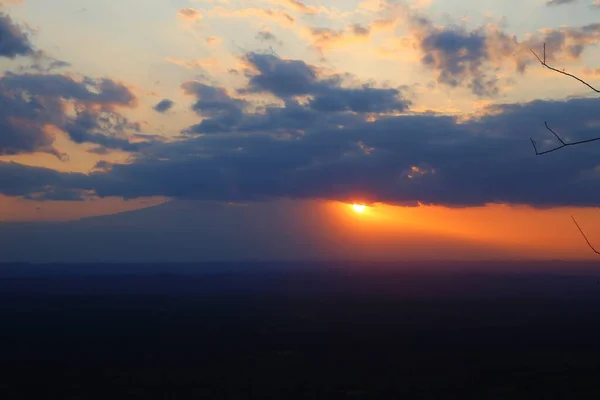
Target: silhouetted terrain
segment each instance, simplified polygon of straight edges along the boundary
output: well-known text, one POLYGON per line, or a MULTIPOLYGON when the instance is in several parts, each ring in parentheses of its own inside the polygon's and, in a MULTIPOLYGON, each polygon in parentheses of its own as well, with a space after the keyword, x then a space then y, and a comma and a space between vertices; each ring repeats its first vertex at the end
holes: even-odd
POLYGON ((472 269, 416 272, 418 268, 381 268, 362 263, 342 268, 327 268, 323 265, 237 264, 158 266, 55 265, 49 266, 7 265, 0 267, 0 351, 3 359, 0 374, 0 398, 20 398, 105 399, 109 398, 214 399, 339 399, 456 398, 503 399, 600 398, 600 287, 594 274, 535 271, 500 273, 499 268, 472 269))

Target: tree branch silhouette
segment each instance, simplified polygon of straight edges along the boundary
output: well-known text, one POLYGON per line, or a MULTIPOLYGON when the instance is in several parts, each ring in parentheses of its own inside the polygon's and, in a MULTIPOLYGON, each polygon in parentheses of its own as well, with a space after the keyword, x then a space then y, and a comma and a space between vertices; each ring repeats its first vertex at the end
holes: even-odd
POLYGON ((596 137, 591 139, 584 140, 572 142, 567 142, 563 141, 559 135, 552 129, 548 125, 547 121, 544 121, 545 127, 558 139, 561 144, 558 146, 549 150, 543 151, 538 151, 535 141, 531 138, 530 139, 534 148, 536 155, 541 155, 553 152, 561 149, 568 146, 572 146, 587 143, 596 141, 600 140, 600 137, 596 137))
POLYGON ((548 69, 553 71, 570 77, 578 81, 587 86, 596 93, 600 93, 600 89, 597 89, 587 82, 580 78, 572 74, 565 72, 564 69, 562 70, 557 69, 547 64, 546 59, 546 42, 543 45, 543 58, 540 58, 536 52, 531 49, 530 50, 538 60, 541 64, 543 66, 548 69))
MULTIPOLYGON (((600 136, 590 139, 572 142, 566 142, 552 129, 551 129, 548 124, 546 120, 544 124, 547 130, 551 132, 556 137, 561 144, 549 150, 539 152, 534 139, 530 138, 532 144, 536 155, 544 155, 561 149, 565 147, 588 143, 600 140, 600 136)), ((584 80, 574 75, 558 69, 549 65, 546 60, 546 43, 543 44, 543 53, 541 58, 534 50, 530 49, 542 66, 550 70, 572 78, 580 82, 588 87, 596 93, 600 93, 600 91, 584 80)))
POLYGON ((574 217, 572 216, 573 221, 577 227, 579 231, 584 238, 587 244, 596 254, 600 255, 600 251, 597 250, 592 244, 589 240, 584 232, 574 217))
MULTIPOLYGON (((532 137, 530 139, 535 151, 535 155, 544 155, 561 149, 570 146, 588 143, 600 140, 600 137, 584 140, 572 142, 566 142, 548 125, 547 121, 544 121, 545 128, 552 133, 561 144, 549 150, 539 152, 535 142, 532 137)), ((585 85, 593 91, 600 94, 600 90, 596 88, 587 82, 573 74, 558 69, 547 64, 546 57, 546 42, 543 45, 543 53, 541 58, 534 50, 530 49, 542 66, 554 72, 567 76, 576 80, 585 85)), ((571 218, 590 249, 600 256, 600 251, 596 249, 590 241, 587 236, 574 217, 572 215, 571 218)))

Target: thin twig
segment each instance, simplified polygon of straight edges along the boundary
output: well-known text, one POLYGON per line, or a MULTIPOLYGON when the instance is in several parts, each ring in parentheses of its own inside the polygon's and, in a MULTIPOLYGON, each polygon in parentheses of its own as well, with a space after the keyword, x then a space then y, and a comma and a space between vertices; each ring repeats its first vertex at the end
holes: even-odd
MULTIPOLYGON (((549 150, 539 152, 537 148, 536 143, 532 138, 530 138, 536 155, 542 155, 550 153, 561 149, 568 146, 572 146, 581 144, 588 143, 600 140, 600 137, 584 140, 573 142, 565 142, 554 130, 549 127, 547 122, 544 122, 546 129, 550 131, 558 140, 560 143, 560 145, 549 150)), ((546 43, 544 43, 543 48, 543 53, 541 58, 534 50, 530 49, 541 65, 548 69, 553 71, 573 78, 587 86, 595 92, 600 94, 600 90, 596 89, 591 85, 580 78, 572 74, 568 73, 563 70, 562 71, 548 65, 546 61, 547 60, 546 53, 546 43)))
POLYGON ((552 129, 548 125, 547 121, 544 122, 546 128, 558 139, 561 145, 546 151, 539 152, 536 145, 536 143, 531 137, 530 139, 534 148, 536 155, 541 155, 553 152, 557 150, 561 149, 565 147, 577 145, 596 141, 600 140, 600 137, 593 138, 584 140, 572 142, 566 142, 552 129))
MULTIPOLYGON (((544 123, 547 130, 549 130, 556 138, 560 143, 560 145, 552 149, 541 152, 538 151, 535 141, 531 138, 530 139, 535 151, 535 155, 541 155, 556 151, 565 147, 570 146, 587 143, 600 140, 600 137, 574 142, 565 142, 554 130, 549 127, 546 121, 544 123)), ((584 84, 596 93, 600 93, 600 91, 582 79, 572 74, 568 73, 563 70, 559 70, 547 64, 546 59, 546 43, 543 44, 543 58, 540 58, 537 53, 530 49, 542 66, 550 70, 572 78, 584 84)), ((589 247, 596 254, 600 255, 600 251, 595 248, 582 229, 575 218, 571 216, 573 221, 589 247)), ((598 284, 600 284, 599 280, 598 284)))
POLYGON ((539 57, 537 53, 531 49, 530 50, 538 60, 542 66, 548 69, 553 71, 570 77, 578 81, 587 86, 596 93, 600 93, 600 90, 594 87, 582 79, 572 74, 568 73, 563 70, 559 70, 547 64, 546 59, 546 45, 544 42, 543 51, 543 59, 539 57))
POLYGON ((574 217, 572 215, 572 218, 574 222, 581 234, 584 238, 587 244, 595 253, 600 255, 600 251, 597 250, 591 243, 587 237, 584 232, 579 225, 574 217))

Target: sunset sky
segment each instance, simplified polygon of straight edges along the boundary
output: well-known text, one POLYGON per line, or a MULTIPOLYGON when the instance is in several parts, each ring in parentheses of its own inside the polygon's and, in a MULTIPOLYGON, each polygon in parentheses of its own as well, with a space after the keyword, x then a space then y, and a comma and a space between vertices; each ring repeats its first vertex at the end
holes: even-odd
POLYGON ((598 257, 586 245, 570 217, 575 216, 591 239, 600 245, 600 142, 566 148, 537 157, 529 139, 535 140, 540 151, 557 147, 557 140, 544 126, 544 120, 567 141, 585 140, 600 135, 600 96, 578 81, 543 68, 529 50, 540 52, 545 42, 547 63, 600 87, 600 2, 592 0, 251 0, 0 0, 0 239, 0 260, 67 260, 65 242, 79 250, 81 260, 280 258, 442 259, 447 258, 582 259, 598 257), (361 214, 350 207, 355 202, 369 205, 361 214))

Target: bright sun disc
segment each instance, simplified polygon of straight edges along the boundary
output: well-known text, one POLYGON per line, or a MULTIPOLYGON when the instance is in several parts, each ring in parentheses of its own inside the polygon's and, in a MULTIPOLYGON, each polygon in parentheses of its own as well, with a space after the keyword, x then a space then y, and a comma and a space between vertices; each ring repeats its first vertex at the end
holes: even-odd
POLYGON ((364 212, 366 208, 366 205, 362 204, 353 204, 352 207, 355 212, 360 213, 364 212))

